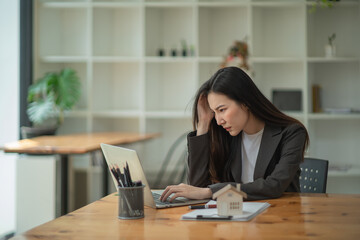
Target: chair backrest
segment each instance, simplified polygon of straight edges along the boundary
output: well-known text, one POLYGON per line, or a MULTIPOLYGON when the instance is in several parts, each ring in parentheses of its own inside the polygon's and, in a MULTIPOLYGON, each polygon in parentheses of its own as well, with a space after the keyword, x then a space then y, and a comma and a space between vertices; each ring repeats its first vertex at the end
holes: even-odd
POLYGON ((155 181, 152 188, 163 188, 169 185, 178 184, 182 182, 186 182, 187 164, 188 153, 187 146, 187 138, 188 132, 184 133, 175 140, 170 147, 163 161, 161 168, 158 173, 155 181))
POLYGON ((301 173, 300 178, 300 191, 303 193, 326 193, 327 178, 328 172, 328 161, 326 160, 317 159, 313 158, 305 158, 303 163, 300 164, 301 173))

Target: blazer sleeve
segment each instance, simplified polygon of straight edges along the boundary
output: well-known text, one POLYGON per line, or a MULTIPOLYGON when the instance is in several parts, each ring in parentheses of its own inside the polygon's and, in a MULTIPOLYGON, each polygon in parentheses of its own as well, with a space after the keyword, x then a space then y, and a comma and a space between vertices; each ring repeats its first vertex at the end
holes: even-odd
POLYGON ((196 137, 196 131, 188 133, 188 140, 188 179, 188 183, 193 186, 202 187, 207 187, 210 183, 211 185, 209 172, 208 170, 209 168, 209 157, 210 157, 209 153, 210 149, 209 144, 209 138, 208 134, 201 135, 196 137))
MULTIPOLYGON (((306 136, 305 129, 298 125, 292 125, 285 129, 279 145, 280 158, 275 166, 273 171, 267 176, 264 178, 259 178, 250 183, 242 184, 241 187, 242 191, 246 192, 248 196, 247 200, 258 200, 270 198, 279 198, 295 178, 303 157, 303 152, 306 136)), ((213 193, 229 183, 218 183, 209 186, 213 193)), ((235 185, 235 183, 230 183, 231 184, 235 185)), ((276 161, 276 159, 271 159, 276 161)))

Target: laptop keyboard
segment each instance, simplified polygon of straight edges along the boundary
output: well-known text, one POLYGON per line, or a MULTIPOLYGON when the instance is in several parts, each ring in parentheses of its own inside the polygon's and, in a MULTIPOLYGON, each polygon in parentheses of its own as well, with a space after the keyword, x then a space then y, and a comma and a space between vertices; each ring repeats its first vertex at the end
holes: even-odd
POLYGON ((176 199, 171 202, 169 202, 170 198, 169 196, 167 199, 168 200, 164 202, 160 201, 160 199, 161 195, 157 193, 152 192, 153 197, 156 204, 161 205, 166 205, 174 203, 184 203, 185 201, 180 200, 176 199))

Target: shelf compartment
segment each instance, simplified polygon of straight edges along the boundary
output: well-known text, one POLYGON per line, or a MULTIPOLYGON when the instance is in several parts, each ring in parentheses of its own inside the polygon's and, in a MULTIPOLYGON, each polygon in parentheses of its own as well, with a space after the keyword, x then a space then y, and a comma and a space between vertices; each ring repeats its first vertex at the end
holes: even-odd
MULTIPOLYGON (((309 93, 312 93, 311 89, 314 84, 320 85, 320 106, 323 110, 327 108, 349 108, 360 109, 360 97, 359 93, 360 85, 360 81, 359 62, 344 62, 336 63, 331 62, 327 63, 308 63, 308 70, 309 93)), ((309 95, 309 108, 311 112, 312 95, 309 95)))
POLYGON ((290 1, 286 0, 275 0, 271 1, 265 0, 252 0, 251 4, 252 6, 269 7, 292 7, 297 6, 295 7, 300 7, 304 5, 304 2, 301 0, 290 1))
MULTIPOLYGON (((336 48, 336 56, 341 57, 360 57, 360 48, 354 48, 360 41, 360 29, 357 23, 360 23, 360 17, 359 8, 351 5, 335 5, 332 9, 322 8, 317 8, 315 13, 307 13, 307 27, 308 31, 307 34, 308 56, 313 57, 321 57, 325 56, 325 46, 328 42, 328 37, 334 33, 337 35, 334 41, 336 48)), ((308 7, 309 10, 312 7, 308 7)))
POLYGON ((146 65, 145 96, 145 107, 146 111, 185 111, 189 102, 190 102, 196 91, 196 86, 194 76, 194 64, 190 63, 147 63, 146 65))
POLYGON ((145 117, 149 119, 176 119, 191 118, 192 114, 190 110, 191 109, 188 109, 184 111, 149 111, 145 112, 145 117))
POLYGON ((116 7, 114 8, 123 7, 127 8, 130 7, 140 7, 141 5, 141 0, 93 0, 92 5, 95 8, 99 7, 103 8, 116 7))
POLYGON ((199 18, 198 22, 199 26, 199 44, 198 42, 199 50, 199 57, 213 57, 226 56, 232 44, 236 41, 240 41, 249 36, 249 27, 247 23, 248 14, 248 7, 244 6, 238 6, 234 7, 199 7, 199 18), (236 23, 236 28, 232 27, 229 27, 229 23, 236 23))
POLYGON ((139 132, 139 118, 133 117, 116 118, 100 117, 94 117, 93 120, 93 132, 139 132))
POLYGON ((194 4, 190 1, 182 1, 184 2, 179 1, 175 1, 167 0, 163 1, 159 0, 161 1, 154 1, 146 2, 145 5, 147 7, 192 7, 193 5, 194 4))
POLYGON ((296 63, 291 62, 287 63, 255 63, 254 66, 255 76, 253 79, 255 83, 265 96, 272 102, 272 90, 276 89, 291 90, 302 90, 302 107, 304 110, 305 102, 305 72, 303 63, 296 63))
POLYGON ((215 56, 203 56, 198 58, 199 63, 218 63, 220 65, 223 61, 225 57, 217 56, 219 57, 215 56))
POLYGON ((204 62, 199 63, 199 74, 198 87, 199 87, 205 82, 211 78, 211 76, 213 76, 218 69, 219 71, 220 67, 221 61, 217 62, 210 62, 202 63, 204 62))
POLYGON ((136 63, 94 63, 93 70, 93 80, 92 95, 93 97, 92 102, 94 111, 131 111, 140 109, 140 96, 141 92, 140 75, 140 64, 136 63))
POLYGON ((141 115, 140 111, 136 110, 120 111, 122 110, 111 110, 109 111, 93 111, 92 114, 93 117, 111 118, 122 118, 127 117, 125 118, 134 117, 140 117, 141 115))
POLYGON ((276 6, 272 7, 260 6, 254 6, 252 15, 253 29, 252 38, 253 36, 253 57, 284 57, 301 58, 305 56, 305 47, 304 40, 305 28, 304 11, 301 7, 289 5, 290 6, 276 6))
POLYGON ((136 57, 140 57, 142 53, 142 41, 141 18, 140 14, 141 10, 140 8, 126 7, 113 7, 111 8, 94 8, 93 25, 93 52, 94 56, 113 56, 136 57))
POLYGON ((250 57, 249 60, 249 62, 256 63, 287 63, 291 62, 296 63, 303 62, 305 58, 299 57, 250 57))
POLYGON ((201 0, 198 2, 198 6, 201 7, 235 7, 244 6, 248 6, 249 2, 250 1, 245 0, 241 1, 237 0, 226 0, 222 1, 216 0, 201 0))
POLYGON ((196 59, 195 57, 184 57, 180 56, 172 57, 167 57, 163 56, 165 57, 147 57, 145 58, 146 62, 151 63, 167 63, 171 62, 178 63, 193 63, 197 60, 196 59))
POLYGON ((89 5, 89 3, 84 1, 76 1, 72 2, 68 1, 48 1, 42 3, 42 6, 48 8, 87 8, 89 5))
POLYGON ((87 21, 88 23, 87 9, 79 8, 47 8, 39 7, 38 26, 38 48, 40 57, 45 56, 71 56, 76 57, 83 56, 87 56, 89 52, 88 32, 87 21))
POLYGON ((141 62, 141 57, 133 57, 115 56, 94 56, 93 58, 92 56, 92 61, 96 63, 137 63, 141 62))
POLYGON ((34 79, 37 79, 44 76, 44 74, 48 73, 49 72, 55 72, 60 73, 61 70, 65 68, 70 68, 75 70, 80 80, 81 86, 81 95, 78 103, 74 106, 73 110, 86 110, 88 107, 88 103, 87 99, 88 97, 87 90, 88 86, 87 65, 86 63, 69 62, 63 63, 47 63, 41 62, 39 63, 38 64, 38 70, 34 79))
POLYGON ((55 63, 71 63, 73 62, 86 63, 88 59, 88 57, 84 56, 42 56, 40 58, 42 62, 55 63))
POLYGON ((43 4, 58 3, 70 3, 68 4, 75 3, 73 4, 82 3, 87 3, 90 1, 88 0, 39 0, 37 1, 43 4))
POLYGON ((171 56, 170 52, 173 48, 177 50, 177 56, 181 56, 181 41, 185 40, 188 47, 195 44, 194 11, 192 7, 147 7, 145 11, 145 33, 146 56, 158 56, 159 49, 163 49, 165 53, 165 56, 171 56))
POLYGON ((341 114, 333 113, 312 113, 308 115, 309 120, 351 120, 360 119, 360 114, 358 113, 341 114))
POLYGON ((349 166, 347 169, 347 166, 342 167, 342 165, 339 166, 340 170, 331 169, 331 166, 328 173, 330 177, 360 177, 360 167, 358 164, 357 166, 347 165, 349 166))
POLYGON ((122 3, 127 4, 136 3, 140 3, 143 1, 141 0, 92 0, 93 3, 122 3))
POLYGON ((340 62, 338 63, 345 62, 359 62, 360 60, 360 58, 354 57, 320 57, 308 57, 307 60, 310 63, 315 63, 319 62, 319 63, 336 62, 340 62))
POLYGON ((310 121, 308 130, 310 134, 310 144, 308 152, 309 156, 322 159, 326 159, 330 161, 330 165, 359 165, 358 157, 360 153, 359 140, 359 119, 347 120, 345 125, 342 119, 330 121, 310 121))

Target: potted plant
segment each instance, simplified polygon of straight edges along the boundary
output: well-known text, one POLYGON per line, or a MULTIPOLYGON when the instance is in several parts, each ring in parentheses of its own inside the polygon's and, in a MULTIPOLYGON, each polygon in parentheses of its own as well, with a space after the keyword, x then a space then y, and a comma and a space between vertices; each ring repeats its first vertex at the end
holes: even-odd
POLYGON ((34 137, 40 135, 46 135, 55 134, 57 129, 64 121, 64 111, 72 109, 74 105, 78 102, 81 92, 80 93, 81 86, 79 78, 74 70, 69 68, 65 68, 58 73, 56 72, 51 72, 47 73, 30 86, 28 90, 28 99, 27 97, 28 104, 27 113, 30 120, 34 126, 32 127, 22 127, 21 131, 24 138, 34 137))
POLYGON ((336 53, 336 47, 334 43, 335 37, 336 39, 336 35, 334 32, 332 35, 328 37, 328 42, 325 46, 325 56, 328 57, 335 57, 336 53))

